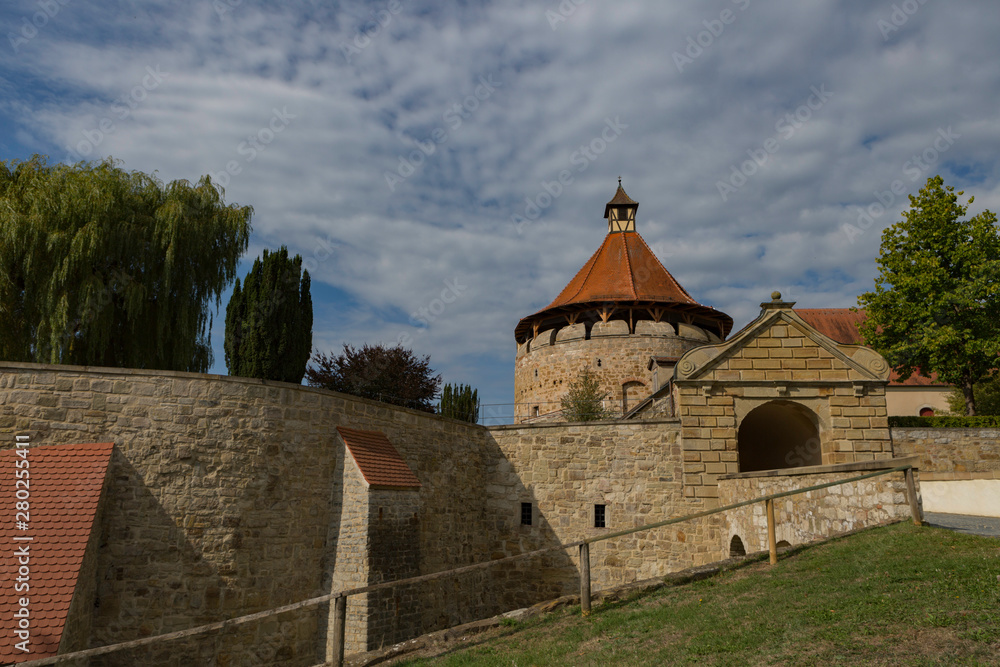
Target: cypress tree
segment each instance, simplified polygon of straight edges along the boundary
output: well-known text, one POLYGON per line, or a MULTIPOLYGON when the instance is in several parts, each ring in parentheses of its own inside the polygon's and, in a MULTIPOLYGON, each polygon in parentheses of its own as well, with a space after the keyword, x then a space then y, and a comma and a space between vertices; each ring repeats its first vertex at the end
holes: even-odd
POLYGON ((443 390, 439 408, 440 415, 477 424, 480 404, 477 391, 468 385, 459 385, 455 388, 450 384, 446 384, 443 390))
POLYGON ((313 319, 309 273, 301 269, 302 259, 299 254, 290 260, 286 246, 275 252, 263 251, 263 258, 258 258, 242 283, 238 279, 226 311, 225 352, 227 366, 230 375, 300 383, 304 375, 311 352, 313 319))

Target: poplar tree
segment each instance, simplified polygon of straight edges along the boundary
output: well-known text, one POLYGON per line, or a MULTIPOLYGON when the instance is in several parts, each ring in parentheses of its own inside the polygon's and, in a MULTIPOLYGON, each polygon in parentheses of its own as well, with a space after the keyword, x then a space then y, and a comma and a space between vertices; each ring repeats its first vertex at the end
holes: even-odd
POLYGON ((0 162, 0 357, 7 360, 205 372, 212 364, 210 303, 214 299, 218 308, 222 293, 235 277, 238 261, 248 245, 252 207, 225 204, 221 192, 206 175, 195 185, 181 179, 165 185, 153 175, 122 170, 111 157, 100 162, 48 165, 44 156, 35 155, 31 160, 0 162))
POLYGON ((875 290, 861 295, 857 301, 867 314, 860 328, 865 342, 883 355, 904 380, 918 368, 925 374, 936 372, 941 380, 962 390, 967 415, 976 415, 975 385, 986 379, 997 366, 1000 353, 1000 242, 996 216, 988 210, 968 219, 962 219, 967 210, 951 186, 944 186, 941 176, 934 176, 916 196, 910 195, 910 209, 903 212, 903 220, 886 229, 882 236, 875 290))
POLYGON ((286 246, 282 246, 278 252, 263 251, 263 258, 258 258, 242 284, 238 278, 231 298, 227 307, 224 349, 229 375, 301 383, 311 354, 313 317, 309 273, 302 270, 302 259, 299 254, 290 260, 286 246))

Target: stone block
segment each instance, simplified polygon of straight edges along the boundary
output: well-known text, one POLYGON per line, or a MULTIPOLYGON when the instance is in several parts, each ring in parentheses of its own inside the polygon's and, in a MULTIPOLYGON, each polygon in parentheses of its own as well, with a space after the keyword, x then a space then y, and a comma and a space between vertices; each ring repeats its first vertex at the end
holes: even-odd
POLYGON ((581 323, 575 325, 567 326, 559 329, 556 335, 556 341, 559 342, 585 339, 586 329, 585 324, 581 323))
POLYGON ((709 338, 705 331, 699 327, 684 323, 678 323, 677 328, 678 336, 699 341, 709 342, 709 338))
POLYGON ((635 334, 645 336, 672 337, 676 337, 677 333, 673 325, 667 322, 655 322, 647 320, 641 320, 635 323, 635 334))
POLYGON ((611 320, 607 322, 598 322, 593 325, 591 331, 591 338, 610 336, 629 336, 629 326, 627 322, 623 320, 611 320))
POLYGON ((533 351, 551 345, 554 336, 556 332, 552 330, 540 332, 531 342, 531 350, 533 351))

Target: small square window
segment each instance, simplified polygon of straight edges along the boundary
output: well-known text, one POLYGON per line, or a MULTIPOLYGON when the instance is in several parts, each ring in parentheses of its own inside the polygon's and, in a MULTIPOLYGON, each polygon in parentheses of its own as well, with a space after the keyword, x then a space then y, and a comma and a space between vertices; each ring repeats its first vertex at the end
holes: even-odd
POLYGON ((594 528, 606 528, 606 505, 602 504, 595 504, 594 509, 594 528))
POLYGON ((532 525, 532 503, 522 502, 521 505, 521 525, 525 525, 528 526, 532 525))

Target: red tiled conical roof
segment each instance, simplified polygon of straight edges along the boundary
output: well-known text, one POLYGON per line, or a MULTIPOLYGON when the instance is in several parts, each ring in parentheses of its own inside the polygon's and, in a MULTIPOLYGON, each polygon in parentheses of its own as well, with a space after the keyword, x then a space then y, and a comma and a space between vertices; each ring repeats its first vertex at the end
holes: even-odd
POLYGON ((600 247, 546 310, 570 304, 611 301, 650 301, 699 305, 662 265, 642 238, 637 232, 617 232, 608 234, 600 247))
MULTIPOLYGON (((727 336, 733 324, 732 317, 695 301, 664 267, 640 235, 634 231, 614 231, 608 233, 600 247, 556 298, 544 309, 521 320, 515 329, 515 339, 522 341, 531 336, 537 324, 540 331, 557 326, 561 317, 579 311, 611 306, 618 307, 659 308, 674 312, 682 312, 691 317, 712 323, 718 328, 721 338, 727 336)), ((606 209, 613 205, 638 204, 627 195, 619 184, 615 197, 606 205, 606 209)))

